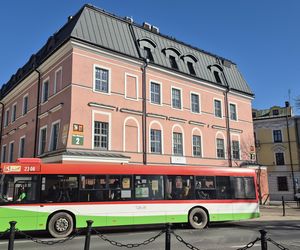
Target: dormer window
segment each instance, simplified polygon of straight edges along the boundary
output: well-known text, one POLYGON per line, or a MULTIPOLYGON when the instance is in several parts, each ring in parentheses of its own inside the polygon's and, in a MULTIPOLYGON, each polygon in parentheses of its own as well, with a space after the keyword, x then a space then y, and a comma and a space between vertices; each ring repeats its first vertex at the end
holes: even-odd
POLYGON ((217 71, 213 71, 213 73, 215 77, 217 83, 222 83, 221 80, 220 75, 219 77, 219 72, 217 71))
POLYGON ((279 110, 278 109, 274 109, 273 111, 272 109, 272 114, 275 116, 279 115, 279 110))
POLYGON ((150 61, 150 62, 154 62, 153 56, 150 48, 146 47, 144 47, 144 57, 150 61))
POLYGON ((196 75, 194 68, 193 63, 188 61, 187 64, 189 72, 191 75, 196 75))
POLYGON ((172 68, 178 70, 178 66, 176 60, 174 56, 170 55, 169 58, 170 64, 172 68))

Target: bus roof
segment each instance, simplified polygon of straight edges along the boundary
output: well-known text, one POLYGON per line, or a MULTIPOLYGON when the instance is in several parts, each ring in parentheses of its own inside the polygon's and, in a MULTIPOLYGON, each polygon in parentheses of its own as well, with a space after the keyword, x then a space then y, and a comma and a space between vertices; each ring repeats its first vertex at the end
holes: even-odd
POLYGON ((188 166, 184 165, 180 166, 174 166, 170 165, 166 166, 150 165, 115 164, 105 163, 81 163, 72 164, 68 163, 64 164, 39 164, 34 162, 32 163, 1 163, 0 173, 5 174, 79 174, 150 174, 157 175, 155 174, 176 175, 232 175, 239 176, 254 175, 256 170, 246 168, 212 167, 192 166, 188 166))

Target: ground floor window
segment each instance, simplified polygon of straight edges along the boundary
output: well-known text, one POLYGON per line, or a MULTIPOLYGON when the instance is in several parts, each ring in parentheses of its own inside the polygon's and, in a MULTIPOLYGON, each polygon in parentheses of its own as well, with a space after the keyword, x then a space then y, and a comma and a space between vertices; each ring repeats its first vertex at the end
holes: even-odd
POLYGON ((277 179, 278 191, 288 191, 288 186, 287 177, 285 176, 278 176, 277 179))

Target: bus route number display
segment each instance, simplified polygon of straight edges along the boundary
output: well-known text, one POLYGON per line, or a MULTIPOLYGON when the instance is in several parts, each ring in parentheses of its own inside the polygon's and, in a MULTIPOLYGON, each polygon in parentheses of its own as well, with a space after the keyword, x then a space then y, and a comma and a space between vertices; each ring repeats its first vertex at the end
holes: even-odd
POLYGON ((2 172, 7 173, 11 173, 28 172, 39 172, 40 170, 40 166, 28 166, 12 165, 5 165, 4 167, 4 171, 2 172))

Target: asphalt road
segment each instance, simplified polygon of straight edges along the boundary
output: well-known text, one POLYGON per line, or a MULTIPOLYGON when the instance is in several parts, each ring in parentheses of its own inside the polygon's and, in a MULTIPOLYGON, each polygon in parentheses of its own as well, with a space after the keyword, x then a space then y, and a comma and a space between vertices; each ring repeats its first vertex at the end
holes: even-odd
MULTIPOLYGON (((173 226, 172 230, 184 240, 194 246, 202 250, 216 249, 221 250, 228 250, 237 249, 245 246, 260 236, 259 230, 263 229, 267 231, 267 237, 291 250, 300 250, 300 210, 293 214, 287 211, 287 216, 283 217, 280 208, 270 211, 269 208, 264 208, 270 215, 263 216, 263 212, 261 219, 248 221, 219 223, 211 224, 206 230, 193 230, 185 226, 177 225, 173 226)), ((104 233, 108 239, 119 242, 123 244, 136 243, 142 242, 158 234, 164 226, 150 226, 141 228, 121 228, 98 230, 104 233)), ((23 237, 18 237, 15 241, 14 250, 50 249, 61 249, 80 250, 84 249, 85 236, 81 235, 67 242, 48 246, 35 243, 23 237)), ((91 238, 90 250, 95 250, 106 249, 104 250, 126 249, 125 247, 120 248, 112 245, 93 234, 91 238)), ((165 250, 165 233, 154 241, 147 245, 143 245, 133 249, 146 249, 165 250)), ((172 234, 171 239, 171 250, 188 249, 184 244, 180 242, 172 234)), ((56 240, 51 238, 44 232, 29 234, 39 240, 51 241, 56 240)), ((0 239, 0 249, 7 250, 7 239, 0 239)), ((259 240, 250 248, 256 250, 261 248, 259 240)), ((268 241, 268 243, 268 250, 280 249, 268 241)))

